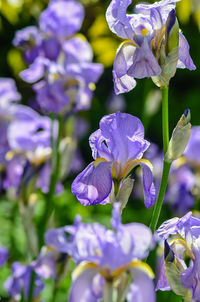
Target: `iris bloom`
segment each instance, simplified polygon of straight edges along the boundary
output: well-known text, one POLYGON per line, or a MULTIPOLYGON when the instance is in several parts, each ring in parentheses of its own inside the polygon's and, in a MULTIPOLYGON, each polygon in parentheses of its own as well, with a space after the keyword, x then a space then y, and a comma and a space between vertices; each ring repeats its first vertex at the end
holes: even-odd
POLYGON ((29 26, 23 29, 17 31, 14 38, 13 43, 15 47, 19 47, 22 51, 24 60, 29 64, 33 63, 36 58, 40 56, 47 58, 54 61, 58 58, 62 48, 63 41, 68 39, 80 29, 84 16, 84 10, 81 4, 78 2, 70 0, 71 1, 65 1, 50 1, 49 5, 42 13, 39 20, 39 27, 33 26, 29 26))
POLYGON ((165 290, 171 288, 175 293, 184 297, 185 301, 200 301, 200 229, 200 219, 193 217, 191 211, 180 219, 176 217, 169 220, 163 223, 158 230, 157 233, 161 238, 165 240, 165 265, 162 266, 157 286, 157 289, 165 290))
POLYGON ((108 25, 111 31, 121 38, 125 40, 118 49, 114 63, 113 72, 115 91, 117 94, 129 91, 135 87, 136 83, 135 78, 139 79, 147 77, 154 77, 161 75, 161 80, 165 82, 166 73, 175 73, 176 67, 181 68, 187 68, 191 70, 196 69, 189 54, 189 46, 184 36, 180 31, 179 35, 175 13, 175 2, 180 0, 164 0, 150 4, 140 4, 136 5, 135 13, 131 14, 126 13, 128 7, 132 1, 130 0, 112 0, 107 10, 106 15, 108 25), (166 58, 170 55, 172 61, 167 63, 166 58), (176 64, 174 70, 170 71, 172 64, 176 64), (177 35, 173 32, 177 30, 177 35), (164 64, 166 69, 164 70, 164 64))
POLYGON ((95 85, 103 71, 103 65, 96 63, 92 63, 92 51, 88 42, 82 38, 78 37, 75 37, 70 40, 63 43, 63 62, 61 63, 51 61, 43 57, 39 57, 30 65, 28 69, 24 70, 21 74, 22 79, 27 82, 32 83, 41 80, 33 86, 36 93, 36 99, 42 110, 46 112, 62 113, 72 109, 75 110, 87 110, 90 106, 91 101, 95 85))
MULTIPOLYGON (((30 285, 33 268, 30 266, 23 266, 18 262, 14 262, 12 265, 12 276, 8 278, 5 284, 5 287, 8 292, 10 296, 18 301, 20 299, 22 292, 22 290, 25 298, 26 299, 28 299, 28 297, 30 285)), ((41 278, 36 274, 35 278, 34 287, 33 297, 35 298, 39 296, 40 292, 44 289, 44 284, 41 278)))
POLYGON ((155 193, 153 182, 152 169, 152 165, 148 160, 142 159, 143 154, 149 146, 149 142, 144 139, 144 127, 139 119, 129 114, 117 112, 103 117, 100 122, 100 128, 91 135, 89 139, 89 143, 92 150, 92 154, 94 161, 87 166, 76 178, 72 184, 72 192, 80 202, 84 205, 104 204, 109 202, 109 197, 113 186, 119 186, 136 165, 141 165, 143 172, 143 185, 145 200, 145 205, 148 209, 153 204, 155 193))
POLYGON ((141 261, 141 260, 147 256, 151 244, 152 236, 151 231, 145 225, 137 223, 133 223, 122 225, 121 221, 119 204, 115 204, 112 215, 112 226, 113 230, 108 230, 102 225, 95 223, 91 225, 83 223, 77 220, 73 226, 68 226, 58 229, 48 230, 46 234, 46 243, 55 249, 69 254, 75 261, 77 265, 72 275, 72 283, 69 296, 69 302, 99 301, 99 299, 104 298, 104 301, 112 301, 106 300, 107 291, 115 291, 119 300, 126 297, 128 302, 137 301, 155 301, 155 293, 152 280, 153 273, 149 266, 141 261), (106 288, 110 283, 110 289, 106 288), (70 236, 65 236, 67 232, 70 236), (131 280, 130 287, 128 285, 131 280))

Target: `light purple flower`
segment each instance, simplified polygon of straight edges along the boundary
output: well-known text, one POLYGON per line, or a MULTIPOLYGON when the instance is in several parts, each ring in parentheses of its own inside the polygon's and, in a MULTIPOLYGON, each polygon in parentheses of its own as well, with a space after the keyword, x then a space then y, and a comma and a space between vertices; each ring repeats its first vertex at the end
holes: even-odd
POLYGON ((115 182, 121 183, 123 180, 131 171, 136 165, 141 165, 143 172, 143 186, 145 198, 145 205, 148 209, 153 204, 155 193, 153 184, 152 169, 150 162, 142 158, 143 154, 149 146, 149 143, 144 138, 144 129, 142 124, 138 118, 128 114, 118 112, 104 117, 100 120, 100 128, 91 135, 89 139, 90 146, 92 150, 92 155, 94 159, 94 162, 90 163, 76 178, 72 184, 72 192, 83 205, 90 205, 99 203, 103 204, 109 201, 109 196, 115 182))
POLYGON ((51 1, 48 6, 47 9, 42 12, 39 22, 41 30, 47 34, 50 34, 56 37, 63 39, 69 37, 78 31, 81 27, 84 15, 84 11, 82 6, 79 2, 73 1, 67 1, 62 0, 58 1, 51 1))
MULTIPOLYGON (((170 31, 175 24, 176 20, 175 11, 175 2, 179 1, 164 0, 150 4, 140 4, 136 5, 135 13, 131 14, 126 13, 128 7, 132 1, 130 0, 112 0, 106 12, 106 17, 110 30, 118 36, 125 40, 118 49, 113 68, 113 73, 115 93, 117 94, 129 91, 135 87, 136 83, 135 78, 155 77, 162 73, 160 59, 162 51, 166 51, 166 46, 170 35, 170 31)), ((181 32, 179 38, 179 59, 177 65, 178 68, 187 68, 191 70, 196 69, 189 54, 189 46, 185 38, 181 32)))
MULTIPOLYGON (((31 266, 22 266, 19 262, 15 262, 12 266, 12 276, 8 278, 5 284, 5 287, 9 294, 12 298, 17 298, 21 296, 21 293, 23 289, 23 291, 25 299, 28 299, 28 295, 29 291, 31 277, 33 270, 31 266)), ((41 278, 36 274, 34 285, 34 289, 33 296, 34 298, 38 297, 40 293, 43 289, 44 288, 44 284, 41 278)))
MULTIPOLYGON (((69 302, 78 301, 86 301, 88 299, 93 299, 90 301, 97 301, 102 298, 105 284, 109 279, 111 283, 115 279, 127 281, 128 271, 133 277, 133 281, 127 296, 128 301, 133 301, 131 297, 137 298, 144 302, 147 294, 151 302, 155 300, 155 295, 152 280, 153 275, 151 270, 148 265, 144 264, 141 260, 147 256, 151 245, 152 235, 148 227, 138 223, 132 223, 123 225, 121 222, 120 209, 120 204, 116 204, 113 210, 111 223, 114 230, 107 230, 104 226, 97 223, 91 224, 81 223, 80 218, 77 217, 73 226, 68 226, 57 229, 51 229, 47 231, 45 238, 46 244, 60 252, 69 254, 75 261, 77 265, 72 276, 72 283, 69 298, 69 302), (142 288, 142 284, 146 289, 145 294, 142 288)), ((124 282, 121 289, 119 281, 117 290, 123 290, 124 282)))
POLYGON ((167 263, 171 262, 171 268, 178 266, 176 270, 170 272, 166 270, 167 264, 165 264, 165 273, 162 267, 162 272, 158 281, 157 288, 158 289, 166 290, 165 289, 167 283, 162 281, 167 279, 171 288, 178 294, 185 293, 184 296, 191 300, 194 299, 194 301, 199 301, 200 295, 200 275, 199 273, 200 269, 200 265, 199 261, 200 257, 200 219, 193 217, 191 212, 190 212, 180 219, 176 217, 167 221, 163 223, 157 231, 157 234, 162 238, 167 241, 165 252, 165 262, 167 263), (174 287, 173 282, 173 278, 173 274, 176 274, 176 278, 180 277, 179 278, 179 284, 174 287), (186 261, 188 256, 190 260, 189 265, 186 261), (171 254, 170 258, 169 258, 168 254, 171 254), (189 291, 184 291, 185 288, 189 291))
POLYGON ((84 301, 89 298, 94 302, 103 297, 107 281, 113 284, 117 278, 119 282, 116 288, 118 296, 123 289, 127 281, 127 272, 130 272, 133 279, 128 291, 127 297, 128 301, 133 301, 133 297, 145 302, 146 294, 150 301, 155 301, 155 294, 153 284, 151 279, 153 275, 149 267, 139 260, 146 256, 151 243, 151 232, 146 226, 136 223, 122 225, 120 219, 120 210, 119 204, 114 207, 112 223, 116 230, 106 230, 103 226, 96 224, 90 226, 84 225, 79 227, 75 234, 75 240, 77 247, 82 259, 79 258, 79 263, 72 275, 72 283, 69 298, 69 302, 78 301, 84 301), (143 288, 145 287, 146 289, 145 294, 143 288), (120 286, 120 281, 122 282, 120 286))

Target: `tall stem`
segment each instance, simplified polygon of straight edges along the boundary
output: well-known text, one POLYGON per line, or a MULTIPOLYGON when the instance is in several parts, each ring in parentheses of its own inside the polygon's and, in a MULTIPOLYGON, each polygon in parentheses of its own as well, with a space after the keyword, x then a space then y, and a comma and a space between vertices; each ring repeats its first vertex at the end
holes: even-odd
MULTIPOLYGON (((150 227, 153 233, 155 230, 157 225, 161 210, 165 193, 167 185, 169 172, 170 170, 171 163, 167 162, 164 159, 163 165, 163 169, 160 187, 157 200, 156 202, 151 220, 150 227)), ((162 127, 163 139, 163 143, 164 155, 167 152, 169 143, 169 133, 168 112, 168 87, 166 88, 162 88, 162 127)))
POLYGON ((163 140, 163 144, 164 154, 166 153, 168 148, 169 142, 169 131, 168 114, 168 86, 167 88, 163 88, 161 89, 162 93, 162 124, 163 140))
POLYGON ((154 209, 150 225, 150 227, 153 233, 154 233, 157 225, 161 210, 164 197, 167 185, 169 172, 170 170, 171 163, 164 161, 163 166, 163 172, 160 187, 158 197, 156 203, 154 207, 154 209))
POLYGON ((29 287, 28 298, 28 302, 32 302, 34 291, 34 287, 35 283, 34 285, 35 282, 36 274, 34 270, 32 270, 31 275, 29 287))

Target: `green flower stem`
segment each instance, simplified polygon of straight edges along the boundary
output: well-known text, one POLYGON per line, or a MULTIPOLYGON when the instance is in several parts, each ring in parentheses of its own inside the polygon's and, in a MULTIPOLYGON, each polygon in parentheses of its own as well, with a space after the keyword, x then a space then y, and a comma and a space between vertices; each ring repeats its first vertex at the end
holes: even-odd
POLYGON ((169 172, 170 170, 171 163, 164 161, 163 166, 163 172, 160 187, 158 197, 155 205, 154 208, 153 214, 151 219, 150 228, 154 234, 158 221, 160 214, 164 197, 167 185, 169 172))
POLYGON ((28 299, 27 301, 30 302, 32 302, 34 291, 34 286, 36 275, 35 271, 32 270, 30 282, 29 288, 28 299))
MULTIPOLYGON (((49 219, 53 211, 54 207, 53 201, 55 193, 57 181, 58 181, 60 174, 60 166, 61 158, 59 149, 60 139, 61 141, 62 127, 62 117, 58 117, 58 127, 57 138, 56 143, 53 138, 54 134, 54 129, 51 132, 51 145, 52 149, 51 168, 51 175, 50 180, 49 191, 45 196, 45 205, 44 214, 41 220, 41 224, 39 226, 40 248, 43 244, 44 236, 45 229, 49 219)), ((55 119, 53 117, 52 120, 52 129, 53 127, 54 128, 55 123, 55 119)))
MULTIPOLYGON (((158 197, 156 202, 151 220, 150 227, 153 233, 155 230, 157 225, 161 210, 165 193, 167 185, 169 172, 170 170, 171 163, 168 162, 164 160, 162 177, 158 197)), ((169 133, 168 112, 168 87, 160 89, 162 90, 162 127, 163 139, 163 143, 164 155, 167 152, 169 143, 169 133)))
POLYGON ((163 144, 164 154, 166 153, 168 148, 169 142, 169 130, 168 113, 168 86, 167 88, 163 88, 161 89, 162 93, 162 124, 163 140, 163 144))

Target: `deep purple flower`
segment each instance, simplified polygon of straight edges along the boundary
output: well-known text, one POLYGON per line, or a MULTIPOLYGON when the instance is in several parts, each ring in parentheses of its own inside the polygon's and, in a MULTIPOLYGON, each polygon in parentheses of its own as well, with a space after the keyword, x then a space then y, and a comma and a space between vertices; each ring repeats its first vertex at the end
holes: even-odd
POLYGON ((4 265, 6 262, 8 257, 8 253, 9 253, 7 248, 6 248, 2 246, 0 246, 0 267, 4 265))
POLYGON ((69 37, 78 31, 81 27, 84 15, 84 11, 82 6, 79 2, 73 1, 67 1, 61 0, 59 1, 51 1, 47 9, 42 12, 39 22, 41 30, 46 33, 62 39, 69 37))
POLYGON ((166 240, 165 247, 165 271, 162 267, 162 272, 158 281, 157 289, 165 290, 163 288, 167 287, 166 278, 172 290, 174 290, 176 294, 181 295, 185 298, 187 297, 188 301, 194 299, 194 301, 199 301, 200 295, 200 265, 199 261, 200 257, 200 219, 193 217, 191 212, 190 212, 180 219, 176 217, 167 221, 163 223, 157 231, 157 233, 162 239, 166 240), (188 265, 186 261, 189 256, 190 261, 188 265), (176 286, 173 282, 174 278, 176 278, 176 286))
MULTIPOLYGON (((185 38, 181 32, 179 35, 179 39, 177 36, 177 48, 176 45, 176 41, 171 41, 171 37, 170 33, 176 25, 175 4, 178 0, 164 0, 150 4, 140 4, 136 5, 136 12, 133 14, 127 14, 126 11, 132 0, 112 0, 106 12, 106 18, 111 31, 121 38, 126 40, 118 49, 113 68, 114 86, 117 94, 129 91, 135 87, 136 83, 135 78, 155 77, 159 75, 163 72, 163 78, 169 74, 165 74, 170 70, 164 70, 165 66, 160 61, 165 60, 169 53, 178 68, 187 68, 191 70, 196 69, 189 54, 189 46, 185 38), (179 55, 178 52, 178 38, 179 40, 179 55), (177 60, 175 53, 177 50, 177 60)), ((168 76, 172 77, 176 71, 172 70, 172 74, 168 76)))
MULTIPOLYGON (((5 284, 5 287, 9 294, 12 298, 17 298, 21 296, 22 290, 24 295, 25 299, 28 299, 28 295, 30 286, 31 275, 32 275, 33 270, 31 266, 22 266, 20 263, 16 262, 12 264, 12 276, 8 278, 5 284)), ((36 274, 35 278, 34 287, 33 297, 36 298, 44 288, 44 284, 41 278, 36 274)))
POLYGON ((136 165, 141 165, 143 172, 143 186, 145 198, 145 205, 149 208, 152 204, 154 200, 155 190, 154 190, 152 174, 152 167, 149 161, 142 159, 143 154, 149 146, 149 143, 144 138, 144 129, 142 124, 139 119, 128 114, 118 112, 104 117, 100 120, 100 128, 90 136, 89 141, 94 161, 91 163, 77 176, 72 185, 72 192, 83 205, 90 205, 99 203, 103 204, 109 201, 109 196, 113 186, 113 182, 117 182, 121 183, 124 179, 136 165))

